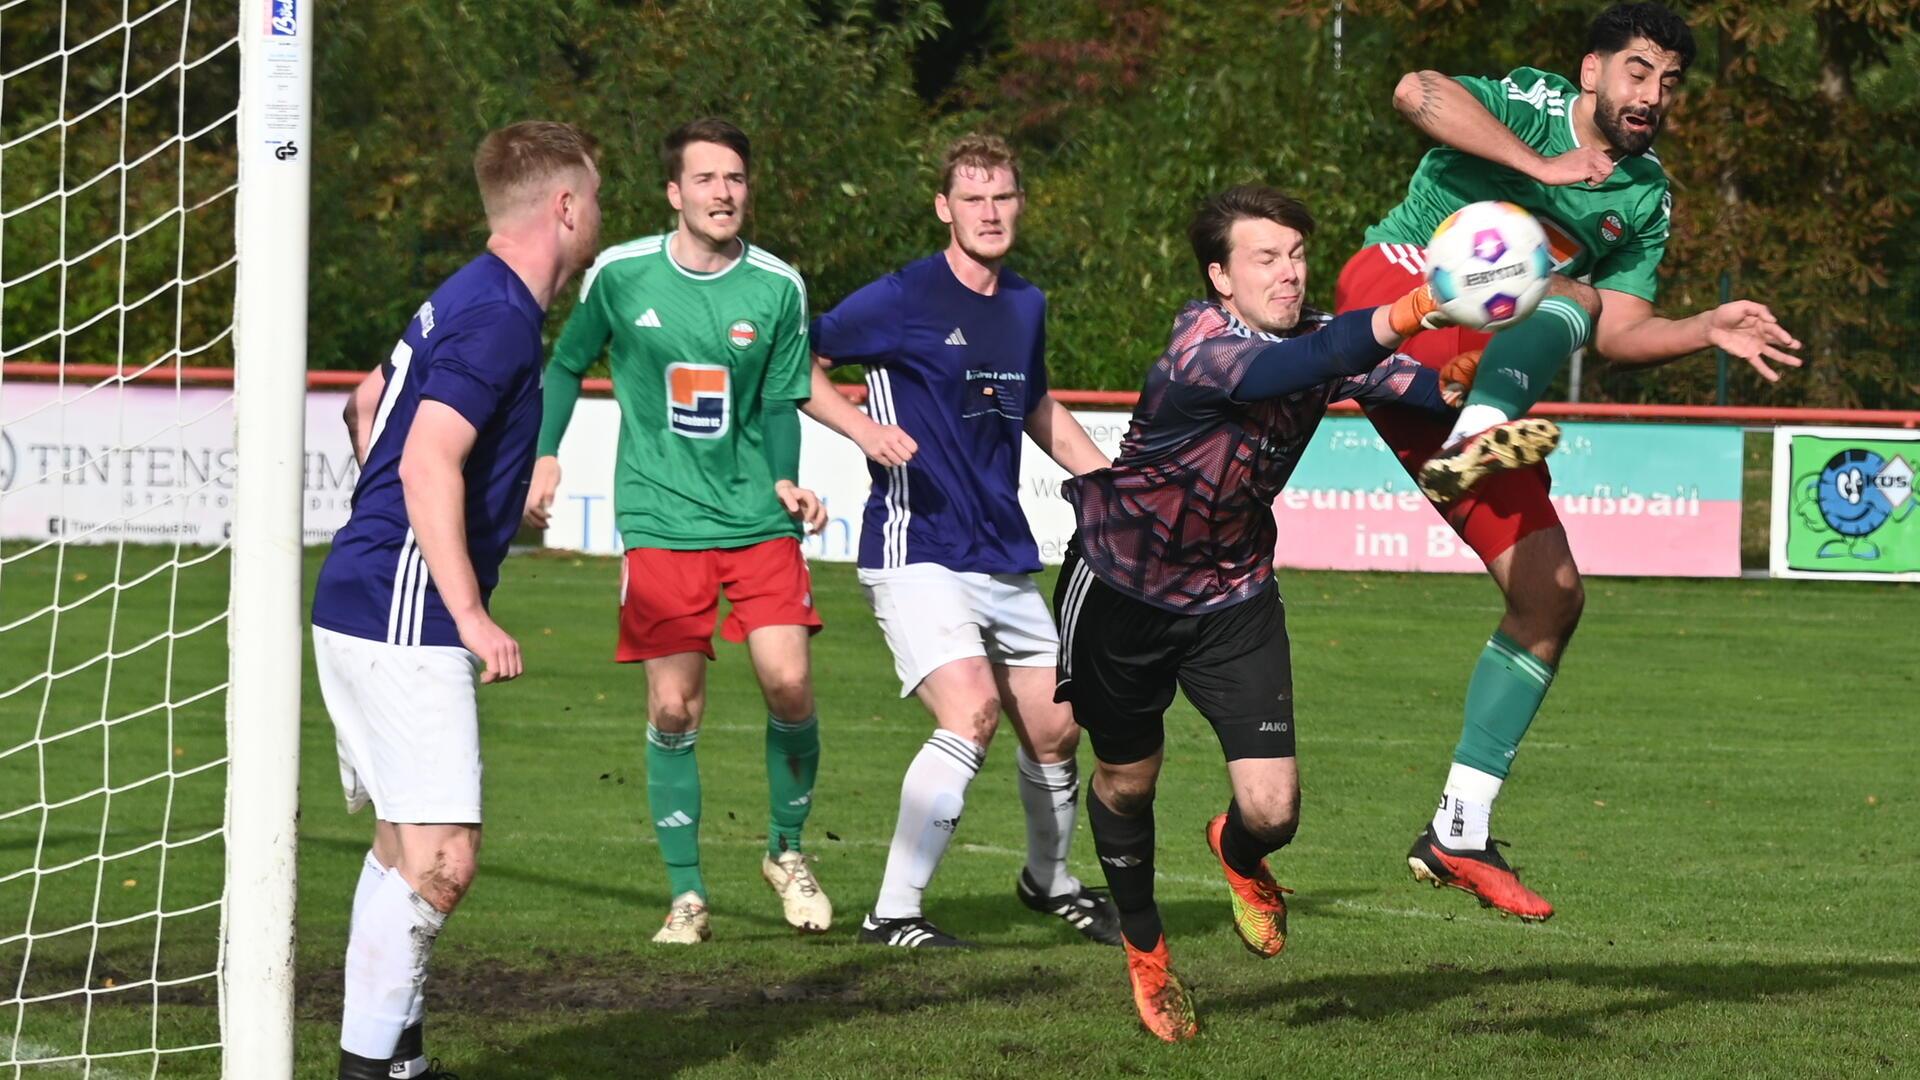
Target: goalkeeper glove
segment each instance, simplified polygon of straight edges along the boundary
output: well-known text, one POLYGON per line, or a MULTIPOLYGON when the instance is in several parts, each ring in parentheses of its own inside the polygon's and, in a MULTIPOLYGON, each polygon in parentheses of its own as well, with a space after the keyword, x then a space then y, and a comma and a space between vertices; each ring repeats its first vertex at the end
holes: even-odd
POLYGON ((1409 337, 1423 329, 1437 329, 1455 325, 1440 308, 1438 302, 1433 295, 1430 284, 1423 283, 1394 302, 1389 309, 1389 320, 1392 331, 1403 338, 1409 337))
POLYGON ((1481 350, 1473 350, 1454 357, 1440 369, 1439 378, 1442 398, 1450 407, 1459 408, 1464 405, 1468 394, 1472 388, 1482 354, 1481 350))

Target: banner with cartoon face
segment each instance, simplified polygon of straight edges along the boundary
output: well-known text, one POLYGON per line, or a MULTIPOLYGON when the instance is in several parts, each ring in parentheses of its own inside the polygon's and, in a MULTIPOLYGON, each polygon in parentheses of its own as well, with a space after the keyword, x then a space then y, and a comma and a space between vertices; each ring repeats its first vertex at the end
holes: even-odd
POLYGON ((1920 431, 1894 429, 1780 428, 1775 431, 1770 573, 1777 577, 1920 581, 1920 513, 1916 513, 1914 478, 1920 467, 1920 431))

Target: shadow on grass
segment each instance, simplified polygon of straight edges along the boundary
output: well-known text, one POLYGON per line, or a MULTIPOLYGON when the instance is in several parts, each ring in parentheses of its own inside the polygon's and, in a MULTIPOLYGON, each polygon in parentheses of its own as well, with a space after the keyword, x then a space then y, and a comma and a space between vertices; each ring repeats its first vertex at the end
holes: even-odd
POLYGON ((491 970, 483 983, 479 971, 438 972, 430 983, 429 1044, 435 1016, 479 1042, 482 1049, 448 1065, 463 1075, 498 1080, 540 1077, 633 1076, 664 1077, 716 1062, 743 1069, 765 1064, 782 1054, 788 1042, 812 1029, 982 1000, 1002 1005, 1061 993, 1069 985, 1070 974, 1034 964, 985 973, 956 956, 937 957, 873 948, 800 975, 771 978, 751 964, 724 963, 709 971, 676 973, 653 970, 644 962, 610 963, 611 958, 531 971, 491 970), (576 1020, 516 1040, 498 1034, 501 1027, 563 1016, 576 1020), (488 1018, 506 1022, 487 1031, 488 1018))
POLYGON ((1242 1010, 1295 1026, 1349 1019, 1371 1021, 1447 1007, 1459 1034, 1538 1034, 1565 1040, 1606 1039, 1605 1022, 1617 1019, 1640 1021, 1676 1008, 1704 1004, 1752 1004, 1776 998, 1786 1001, 1817 996, 1836 989, 1858 990, 1868 980, 1907 983, 1920 976, 1920 962, 1740 962, 1690 962, 1627 966, 1588 963, 1544 964, 1474 970, 1437 963, 1422 971, 1328 975, 1220 996, 1198 995, 1201 1010, 1242 1010), (1568 1003, 1575 990, 1608 995, 1605 1001, 1589 1005, 1568 1003), (1545 995, 1536 1001, 1516 1000, 1510 992, 1517 989, 1545 995))

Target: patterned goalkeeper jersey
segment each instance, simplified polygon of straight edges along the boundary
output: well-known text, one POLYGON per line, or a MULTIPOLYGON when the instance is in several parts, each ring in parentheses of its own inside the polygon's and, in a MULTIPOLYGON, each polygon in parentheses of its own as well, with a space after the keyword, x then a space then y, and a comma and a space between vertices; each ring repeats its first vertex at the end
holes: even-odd
MULTIPOLYGON (((1113 589, 1163 609, 1191 615, 1224 608, 1253 596, 1272 578, 1277 532, 1272 507, 1331 402, 1347 399, 1440 408, 1434 373, 1397 353, 1363 374, 1321 382, 1282 397, 1258 401, 1237 401, 1234 391, 1254 363, 1287 362, 1285 351, 1270 348, 1285 339, 1252 330, 1218 304, 1194 301, 1177 314, 1168 348, 1148 371, 1118 458, 1110 467, 1064 481, 1062 492, 1075 508, 1079 551, 1092 572, 1113 589)), ((1292 337, 1319 330, 1331 317, 1309 310, 1292 337)))

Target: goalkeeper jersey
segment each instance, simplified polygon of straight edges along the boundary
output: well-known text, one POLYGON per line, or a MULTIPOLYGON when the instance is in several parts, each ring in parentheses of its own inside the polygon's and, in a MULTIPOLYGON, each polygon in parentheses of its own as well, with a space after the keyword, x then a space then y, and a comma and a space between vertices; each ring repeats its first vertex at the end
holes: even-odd
MULTIPOLYGON (((1665 171, 1652 152, 1621 159, 1608 179, 1597 187, 1581 184, 1546 186, 1506 167, 1443 145, 1427 152, 1414 173, 1404 200, 1364 235, 1366 244, 1402 244, 1423 248, 1443 220, 1468 202, 1498 200, 1519 204, 1539 218, 1547 232, 1557 271, 1576 278, 1589 277, 1596 288, 1620 291, 1652 301, 1656 293, 1656 271, 1665 251, 1671 217, 1671 196, 1665 171)), ((1458 76, 1456 80, 1529 146, 1543 156, 1555 156, 1579 147, 1571 116, 1579 90, 1562 76, 1530 68, 1517 68, 1502 80, 1458 76)))
MULTIPOLYGON (((718 272, 696 274, 671 259, 668 234, 643 238, 605 250, 584 276, 581 295, 559 338, 551 362, 576 375, 583 374, 610 345, 611 377, 621 416, 615 474, 615 511, 624 546, 685 550, 736 547, 799 534, 799 527, 779 503, 765 449, 764 400, 803 401, 809 396, 811 369, 804 283, 793 267, 743 240, 742 256, 718 272)), ((557 452, 558 432, 549 435, 557 444, 540 446, 541 455, 557 452)))

